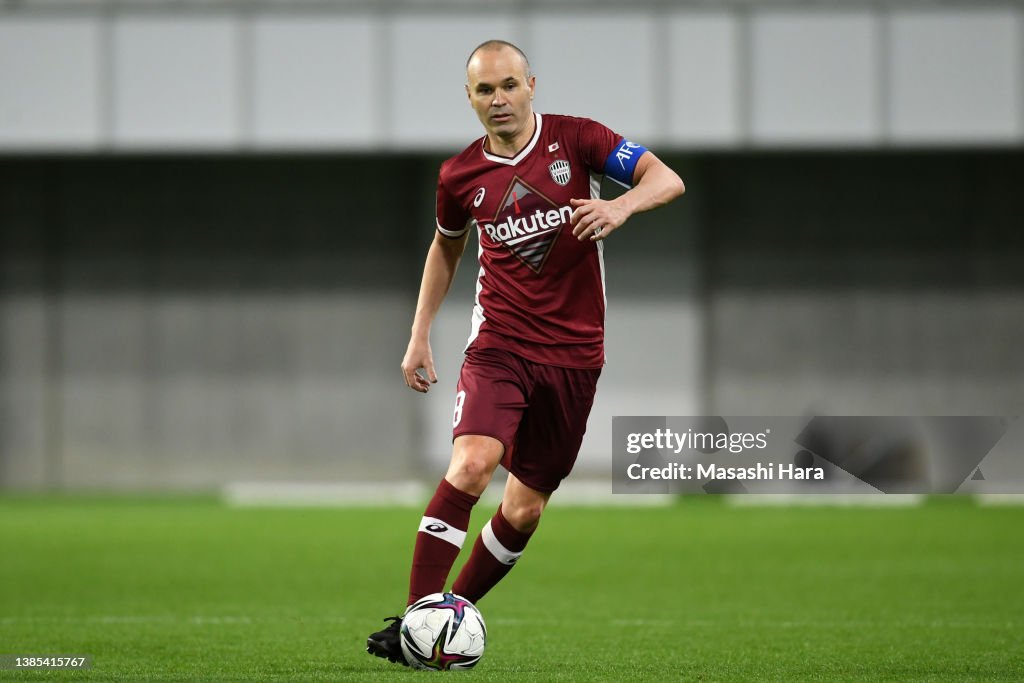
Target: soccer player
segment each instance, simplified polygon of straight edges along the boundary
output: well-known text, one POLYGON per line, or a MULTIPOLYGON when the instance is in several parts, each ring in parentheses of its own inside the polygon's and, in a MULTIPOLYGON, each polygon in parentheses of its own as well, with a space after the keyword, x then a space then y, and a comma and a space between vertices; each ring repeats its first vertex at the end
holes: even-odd
MULTIPOLYGON (((572 468, 580 448, 602 366, 605 307, 603 242, 633 214, 663 205, 685 192, 679 176, 648 151, 593 120, 533 112, 535 80, 524 52, 510 43, 492 39, 475 48, 467 61, 467 96, 487 134, 442 164, 438 178, 435 235, 427 255, 409 344, 401 368, 408 387, 425 394, 437 380, 429 340, 430 326, 450 286, 472 227, 478 232, 480 265, 469 340, 455 395, 452 459, 422 518, 415 543, 407 604, 444 589, 449 572, 464 542, 471 511, 500 462, 509 472, 502 502, 482 530, 451 590, 476 603, 516 564, 537 526, 549 498, 572 468), (613 201, 598 198, 603 175, 631 188, 613 201)), ((367 638, 369 653, 405 664, 398 639, 401 617, 395 616, 387 627, 367 638)))

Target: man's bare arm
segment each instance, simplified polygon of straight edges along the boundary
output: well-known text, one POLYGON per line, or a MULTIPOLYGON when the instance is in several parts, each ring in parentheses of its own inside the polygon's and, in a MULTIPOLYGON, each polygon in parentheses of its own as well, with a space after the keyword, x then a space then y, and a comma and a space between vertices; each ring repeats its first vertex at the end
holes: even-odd
POLYGON ((448 238, 436 232, 425 262, 409 344, 401 366, 406 385, 422 394, 428 392, 431 384, 437 381, 429 339, 431 325, 450 287, 467 242, 469 230, 462 237, 455 239, 448 238), (417 371, 422 368, 426 373, 426 378, 417 371))
POLYGON ((579 240, 602 240, 619 227, 633 214, 653 209, 665 205, 685 192, 685 186, 679 176, 652 153, 648 150, 639 158, 634 174, 634 187, 614 200, 589 199, 572 199, 571 203, 575 210, 572 217, 573 233, 579 240))

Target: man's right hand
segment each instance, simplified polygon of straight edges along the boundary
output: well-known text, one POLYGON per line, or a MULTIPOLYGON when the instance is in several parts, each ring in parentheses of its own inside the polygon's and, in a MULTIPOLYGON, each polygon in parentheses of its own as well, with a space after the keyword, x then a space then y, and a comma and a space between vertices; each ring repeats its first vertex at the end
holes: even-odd
POLYGON ((420 340, 413 338, 410 342, 401 365, 402 372, 407 386, 420 393, 428 393, 431 384, 437 382, 430 344, 428 340, 420 340), (426 372, 426 378, 419 372, 420 368, 426 372))

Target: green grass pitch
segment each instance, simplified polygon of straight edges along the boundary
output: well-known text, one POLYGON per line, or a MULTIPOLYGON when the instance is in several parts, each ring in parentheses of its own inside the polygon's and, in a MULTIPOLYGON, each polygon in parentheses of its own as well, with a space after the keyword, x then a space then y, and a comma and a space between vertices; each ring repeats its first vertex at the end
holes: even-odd
MULTIPOLYGON (((489 627, 488 650, 475 672, 450 674, 482 681, 538 680, 873 681, 1024 680, 1024 508, 983 508, 966 499, 935 498, 914 509, 734 508, 710 497, 684 499, 669 509, 551 507, 518 567, 480 605, 489 627)), ((364 637, 403 605, 411 547, 420 509, 231 509, 209 499, 0 496, 0 654, 90 654, 95 668, 77 672, 0 671, 0 680, 267 681, 404 680, 436 674, 411 671, 365 654, 364 637)), ((477 531, 492 509, 475 514, 472 529, 477 531)))

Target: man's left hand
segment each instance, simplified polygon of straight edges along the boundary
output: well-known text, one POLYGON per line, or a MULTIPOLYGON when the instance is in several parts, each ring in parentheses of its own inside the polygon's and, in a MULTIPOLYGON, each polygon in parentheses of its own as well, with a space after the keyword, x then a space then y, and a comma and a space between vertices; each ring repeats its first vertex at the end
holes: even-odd
POLYGON ((574 210, 571 219, 572 230, 574 236, 581 241, 587 240, 596 241, 604 240, 627 220, 630 214, 627 210, 613 200, 591 199, 573 199, 569 200, 574 210))

